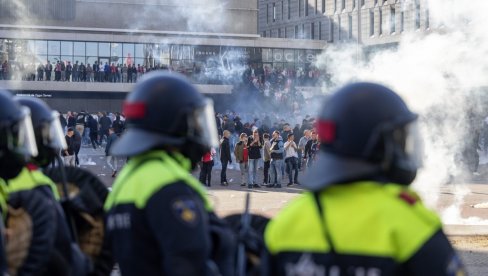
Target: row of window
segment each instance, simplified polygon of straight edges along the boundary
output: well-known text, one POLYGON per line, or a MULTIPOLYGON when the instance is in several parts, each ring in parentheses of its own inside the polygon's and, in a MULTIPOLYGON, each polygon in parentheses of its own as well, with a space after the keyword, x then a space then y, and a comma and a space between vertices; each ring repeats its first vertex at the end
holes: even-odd
MULTIPOLYGON (((337 31, 339 41, 353 38, 353 24, 358 24, 353 22, 353 16, 350 12, 347 17, 347 35, 342 16, 338 15, 335 21, 330 16, 327 21, 323 21, 301 24, 290 27, 279 28, 274 30, 263 31, 261 35, 264 37, 292 38, 299 39, 326 40, 330 42, 334 42, 334 24, 337 24, 338 32, 337 31), (327 36, 324 35, 324 26, 328 28, 327 36)), ((374 9, 369 9, 369 35, 374 37, 376 28, 378 28, 378 34, 383 35, 385 30, 383 24, 384 21, 383 10, 380 8, 376 14, 374 9), (377 21, 376 20, 376 15, 378 16, 377 21)), ((389 33, 393 34, 397 32, 404 32, 405 28, 405 12, 402 10, 399 14, 399 19, 397 17, 397 13, 395 8, 391 6, 389 16, 389 33), (399 20, 399 29, 397 30, 397 20, 399 20)), ((415 29, 417 30, 421 28, 421 10, 419 5, 416 5, 414 16, 415 17, 414 24, 415 29)), ((425 10, 425 30, 430 28, 429 10, 425 10)))
MULTIPOLYGON (((314 6, 309 5, 309 0, 286 0, 286 17, 289 21, 292 17, 292 6, 295 5, 298 9, 298 17, 308 16, 311 14, 318 14, 320 10, 321 14, 325 14, 326 10, 326 0, 314 0, 314 6), (321 1, 320 9, 319 6, 319 1, 321 1)), ((270 16, 273 23, 274 22, 285 19, 285 1, 280 1, 274 2, 270 4, 266 4, 266 20, 269 25, 270 22, 270 16), (280 18, 278 18, 278 9, 281 9, 280 18)), ((340 11, 346 12, 346 0, 335 0, 333 2, 333 9, 334 13, 340 11), (340 1, 341 5, 339 9, 339 1, 340 1)), ((364 8, 366 4, 366 0, 352 0, 350 5, 351 11, 355 9, 357 4, 364 8)), ((384 5, 388 4, 388 0, 373 0, 372 7, 376 7, 380 5, 384 5)), ((420 0, 415 0, 415 5, 420 7, 420 0)), ((406 0, 395 0, 395 4, 396 3, 402 2, 406 0)))

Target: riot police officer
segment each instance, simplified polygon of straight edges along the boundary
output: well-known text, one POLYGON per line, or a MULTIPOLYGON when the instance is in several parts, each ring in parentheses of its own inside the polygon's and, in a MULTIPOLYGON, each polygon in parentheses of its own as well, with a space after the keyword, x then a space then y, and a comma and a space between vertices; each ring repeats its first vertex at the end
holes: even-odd
POLYGON ((66 149, 66 144, 60 122, 58 113, 50 109, 48 105, 38 98, 16 98, 18 103, 30 109, 35 138, 39 154, 30 159, 28 165, 22 169, 18 176, 8 181, 9 189, 9 204, 15 208, 25 208, 33 220, 34 227, 32 239, 27 257, 18 269, 19 274, 37 273, 47 275, 86 275, 90 269, 89 259, 83 255, 70 232, 67 219, 61 204, 57 187, 52 180, 41 172, 40 168, 44 168, 51 164, 59 154, 61 150, 66 149))
MULTIPOLYGON (((7 182, 17 176, 24 167, 26 158, 37 155, 37 148, 35 142, 30 116, 30 112, 28 108, 22 107, 15 101, 10 93, 0 89, 0 205, 2 217, 0 230, 4 233, 3 221, 7 214, 7 182)), ((4 251, 3 234, 0 237, 0 272, 2 275, 7 273, 7 264, 4 251)))
POLYGON ((424 206, 418 196, 408 186, 415 178, 421 159, 421 148, 416 128, 417 115, 411 112, 401 98, 390 89, 374 83, 355 83, 343 87, 327 100, 318 117, 317 130, 321 145, 317 160, 303 185, 309 190, 284 209, 269 224, 265 233, 265 239, 269 254, 269 275, 303 275, 303 270, 309 275, 462 275, 464 271, 463 265, 442 230, 442 225, 438 217, 424 206))
MULTIPOLYGON (((111 148, 111 155, 131 157, 113 184, 113 189, 106 202, 108 240, 111 244, 115 259, 119 264, 122 275, 218 275, 216 265, 223 275, 232 275, 232 252, 218 251, 213 245, 210 233, 215 226, 216 217, 202 185, 188 173, 210 148, 218 146, 217 132, 212 102, 204 97, 185 79, 180 75, 158 72, 152 72, 136 85, 135 90, 127 96, 123 109, 128 129, 111 148)), ((232 238, 227 241, 220 241, 221 246, 230 245, 232 238)))

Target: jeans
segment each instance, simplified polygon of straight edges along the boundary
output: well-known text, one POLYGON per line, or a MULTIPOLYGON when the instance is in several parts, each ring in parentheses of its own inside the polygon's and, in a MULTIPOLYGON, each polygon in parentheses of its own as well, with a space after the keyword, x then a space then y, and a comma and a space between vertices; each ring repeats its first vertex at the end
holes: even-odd
POLYGON ((257 184, 257 176, 258 164, 260 159, 249 159, 248 164, 249 169, 248 182, 250 184, 257 184))
POLYGON ((107 156, 106 161, 107 165, 113 170, 111 171, 117 171, 118 165, 118 159, 115 157, 111 156, 107 156), (113 166, 112 163, 112 159, 113 161, 113 166))
POLYGON ((227 182, 226 174, 227 166, 229 161, 227 160, 221 160, 222 164, 221 177, 221 183, 226 182, 227 182))
POLYGON ((266 161, 264 161, 264 170, 263 168, 264 174, 264 178, 263 182, 264 184, 268 184, 270 179, 269 174, 270 164, 270 160, 266 161))
POLYGON ((302 154, 303 154, 301 150, 298 150, 297 152, 298 156, 298 160, 297 161, 298 165, 298 169, 301 170, 302 166, 302 158, 303 158, 302 154))
POLYGON ((241 176, 241 184, 246 184, 246 174, 248 174, 248 162, 241 162, 243 163, 239 163, 240 170, 241 176))
POLYGON ((285 162, 287 166, 287 170, 289 181, 289 183, 298 183, 298 179, 297 181, 298 175, 298 166, 297 162, 298 158, 296 157, 290 157, 286 159, 285 162), (294 176, 294 181, 292 181, 292 170, 294 170, 295 171, 294 176))
POLYGON ((281 185, 281 177, 278 175, 283 167, 283 160, 281 159, 273 159, 272 161, 271 159, 270 167, 271 171, 270 174, 271 178, 269 182, 271 184, 276 184, 281 185))
POLYGON ((200 182, 205 185, 210 187, 211 185, 211 174, 214 163, 213 160, 212 161, 206 162, 202 162, 201 165, 200 177, 199 178, 200 182))

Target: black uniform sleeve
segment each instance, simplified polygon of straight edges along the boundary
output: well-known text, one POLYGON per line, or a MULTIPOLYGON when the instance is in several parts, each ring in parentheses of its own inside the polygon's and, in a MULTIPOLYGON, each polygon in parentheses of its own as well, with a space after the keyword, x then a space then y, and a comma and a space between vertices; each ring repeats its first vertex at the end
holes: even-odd
POLYGON ((405 270, 407 271, 407 275, 423 275, 436 276, 434 275, 445 276, 466 275, 465 269, 459 256, 453 248, 442 230, 440 230, 432 236, 420 249, 412 258, 405 263, 405 270))
POLYGON ((146 206, 146 214, 149 226, 158 243, 162 258, 161 263, 162 275, 204 275, 203 271, 206 271, 206 262, 210 254, 210 240, 208 224, 208 215, 204 208, 203 203, 199 195, 194 192, 187 184, 178 182, 164 187, 150 198, 146 206))

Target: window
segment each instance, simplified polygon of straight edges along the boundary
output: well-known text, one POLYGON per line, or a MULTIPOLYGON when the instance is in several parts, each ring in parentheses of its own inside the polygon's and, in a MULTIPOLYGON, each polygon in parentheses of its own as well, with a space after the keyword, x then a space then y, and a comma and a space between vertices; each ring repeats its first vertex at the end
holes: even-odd
POLYGON ((266 31, 265 30, 262 34, 262 37, 266 37, 266 31))
POLYGON ((266 5, 266 21, 269 25, 269 5, 266 5))
POLYGON ((308 3, 304 1, 305 9, 305 16, 308 16, 309 14, 309 7, 308 3))
POLYGON ((332 19, 330 17, 329 22, 329 37, 328 42, 333 42, 334 40, 334 24, 332 19))
POLYGON ((62 41, 61 44, 61 55, 73 55, 73 42, 62 41))
POLYGON ((317 14, 318 10, 318 0, 315 0, 315 4, 314 9, 315 12, 313 13, 317 14))
POLYGON ((298 0, 299 16, 300 17, 304 16, 303 15, 303 7, 304 1, 302 0, 298 0))
POLYGON ((288 9, 288 20, 292 19, 291 18, 291 0, 288 0, 287 11, 288 9))
POLYGON ((284 1, 282 1, 281 4, 281 21, 285 20, 284 19, 284 1))
POLYGON ((135 56, 138 57, 145 57, 144 50, 144 44, 135 44, 135 56))
POLYGON ((104 57, 109 57, 110 55, 110 43, 99 43, 99 56, 104 57))
POLYGON ((352 9, 354 10, 356 7, 356 0, 352 0, 352 9))
POLYGON ((337 12, 337 0, 334 0, 334 12, 337 12))
POLYGON ((74 55, 79 56, 85 56, 85 42, 74 42, 74 55))
POLYGON ((61 53, 60 46, 60 41, 48 41, 48 53, 49 55, 53 55, 60 56, 60 51, 61 53))
POLYGON ((282 29, 280 28, 278 28, 278 38, 281 38, 282 36, 282 29))
POLYGON ((299 34, 298 36, 299 32, 299 28, 298 25, 296 25, 294 31, 294 38, 297 39, 299 38, 299 34))
POLYGON ((320 40, 322 40, 322 21, 319 21, 318 29, 319 39, 320 40))
POLYGON ((277 21, 276 20, 276 3, 271 4, 273 5, 273 22, 277 21))
POLYGON ((48 50, 47 41, 43 40, 37 40, 39 41, 35 41, 35 54, 38 55, 46 55, 48 54, 48 50))
POLYGON ((134 44, 128 43, 124 43, 123 46, 123 57, 125 58, 129 57, 134 58, 134 44))
POLYGON ((403 32, 404 30, 404 13, 402 10, 400 18, 400 32, 403 32))
POLYGON ((374 0, 374 6, 377 6, 378 4, 378 0, 374 0))
POLYGON ((301 33, 300 37, 303 39, 306 38, 305 31, 305 24, 302 24, 301 27, 301 33))
POLYGON ((420 29, 420 0, 415 0, 415 27, 417 30, 420 29))
POLYGON ((430 17, 428 8, 425 12, 425 17, 426 15, 425 22, 425 28, 428 29, 430 28, 430 17))
POLYGON ((122 58, 122 44, 118 43, 111 43, 111 57, 112 57, 114 61, 118 61, 118 58, 122 58))
POLYGON ((342 29, 341 31, 342 27, 341 17, 339 14, 338 19, 338 40, 341 41, 342 39, 342 29))
POLYGON ((311 38, 312 40, 315 39, 315 24, 313 23, 311 23, 311 38))
POLYGON ((374 34, 374 11, 372 10, 370 10, 370 15, 369 13, 370 19, 369 17, 370 21, 370 36, 374 36, 375 32, 374 34))
POLYGON ((365 5, 365 0, 361 0, 361 7, 364 7, 365 5))
POLYGON ((344 0, 342 0, 342 10, 345 11, 346 7, 346 1, 344 0))
POLYGON ((383 15, 381 7, 379 10, 379 35, 382 35, 383 33, 383 15))
POLYGON ((324 14, 326 10, 326 1, 324 0, 322 0, 322 4, 321 9, 322 13, 324 14))
POLYGON ((390 34, 394 34, 396 31, 396 12, 395 8, 392 7, 390 11, 390 34))
POLYGON ((353 23, 352 16, 350 13, 348 16, 348 38, 351 39, 353 38, 353 23))

